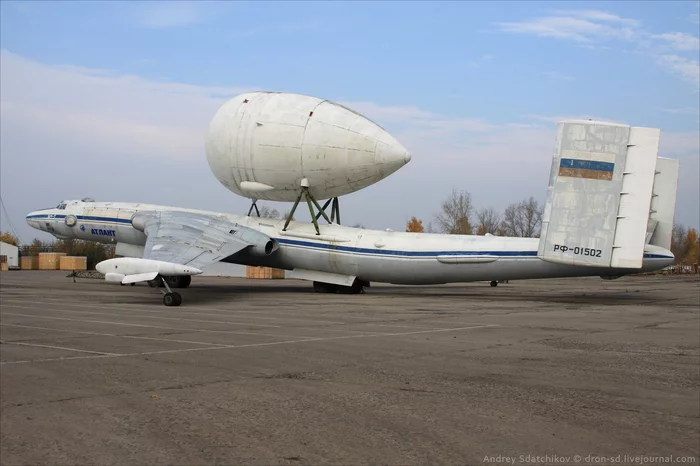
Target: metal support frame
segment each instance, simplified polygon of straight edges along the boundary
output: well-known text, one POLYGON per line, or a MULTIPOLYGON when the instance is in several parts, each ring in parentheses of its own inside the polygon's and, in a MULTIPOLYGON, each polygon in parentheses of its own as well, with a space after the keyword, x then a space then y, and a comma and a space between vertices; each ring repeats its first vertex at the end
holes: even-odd
MULTIPOLYGON (((323 207, 322 206, 322 211, 325 212, 329 204, 332 202, 331 211, 331 216, 329 222, 331 225, 335 221, 338 225, 342 224, 340 222, 339 199, 336 197, 327 200, 323 207)), ((318 220, 322 214, 319 212, 316 216, 316 220, 318 220)))
POLYGON ((260 217, 260 213, 258 208, 257 205, 257 199, 256 199, 254 200, 253 200, 252 204, 248 212, 247 216, 250 216, 254 208, 256 212, 258 217, 260 217))
POLYGON ((338 198, 333 198, 328 200, 322 208, 310 192, 308 187, 302 186, 301 190, 287 218, 282 231, 286 231, 287 228, 302 198, 305 197, 306 201, 317 235, 320 235, 320 231, 318 223, 318 219, 322 216, 331 225, 337 217, 337 223, 340 224, 340 218, 338 198), (333 201, 331 217, 330 219, 325 211, 331 201, 333 201), (318 211, 318 214, 314 210, 314 205, 318 211))

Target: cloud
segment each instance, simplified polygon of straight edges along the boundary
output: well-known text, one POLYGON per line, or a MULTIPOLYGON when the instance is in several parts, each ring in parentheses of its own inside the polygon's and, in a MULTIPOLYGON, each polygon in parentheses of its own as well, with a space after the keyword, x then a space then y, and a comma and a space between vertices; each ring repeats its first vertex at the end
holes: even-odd
POLYGON ((672 73, 678 75, 680 78, 694 86, 695 91, 698 92, 700 87, 700 65, 697 60, 693 60, 676 54, 664 54, 656 57, 657 63, 672 73))
POLYGON ((612 123, 625 124, 630 124, 624 121, 619 121, 603 117, 592 115, 585 114, 567 115, 559 115, 547 116, 532 114, 524 115, 523 118, 537 120, 547 122, 552 124, 556 124, 562 121, 567 120, 588 120, 612 123))
POLYGON ((656 64, 689 83, 697 89, 699 85, 697 53, 689 57, 681 55, 682 52, 692 52, 700 50, 700 39, 690 34, 679 32, 669 32, 658 34, 653 34, 644 29, 641 21, 616 15, 608 12, 596 10, 559 10, 548 16, 543 16, 518 22, 504 22, 494 23, 497 28, 503 32, 572 41, 583 47, 594 48, 607 48, 602 44, 612 40, 624 40, 636 46, 636 51, 651 57, 656 64))
POLYGON ((158 2, 131 3, 126 5, 129 9, 131 17, 134 23, 142 27, 157 29, 179 27, 201 22, 209 19, 215 16, 216 10, 211 8, 217 3, 202 1, 156 1, 158 2))
POLYGON ((678 50, 689 51, 700 50, 700 39, 689 34, 678 32, 672 33, 656 34, 652 36, 653 38, 668 42, 672 47, 678 50))
POLYGON ((700 107, 685 107, 681 108, 658 108, 658 110, 666 113, 686 115, 692 115, 700 113, 700 107))
POLYGON ((659 151, 661 156, 670 156, 681 159, 694 158, 700 157, 700 130, 693 132, 662 132, 659 151))
POLYGON ((136 154, 146 157, 158 157, 159 149, 167 151, 169 158, 193 158, 201 155, 204 135, 210 118, 222 102, 222 98, 231 97, 250 88, 195 86, 177 83, 152 81, 135 76, 117 75, 107 70, 88 69, 74 66, 46 66, 4 50, 1 53, 2 66, 0 84, 3 122, 9 120, 40 126, 45 133, 60 138, 70 137, 89 145, 109 145, 124 154, 136 154))
POLYGON ((490 130, 497 127, 481 119, 475 118, 451 118, 431 112, 425 111, 413 106, 382 106, 372 102, 340 100, 338 103, 354 110, 377 122, 391 123, 403 129, 410 127, 431 131, 435 135, 458 131, 477 132, 490 130))
POLYGON ((554 12, 559 15, 572 16, 585 19, 608 22, 619 23, 634 27, 640 26, 642 24, 637 20, 627 18, 623 18, 617 15, 608 12, 597 10, 558 10, 554 12))
MULTIPOLYGON (((23 218, 28 211, 57 204, 60 199, 90 197, 98 199, 163 204, 227 212, 246 213, 251 202, 226 190, 213 176, 206 161, 204 139, 209 122, 219 106, 232 96, 257 88, 241 83, 227 87, 202 86, 123 75, 107 70, 45 64, 2 50, 0 74, 0 151, 1 155, 0 190, 14 226, 26 241, 42 234, 28 228, 23 218)), ((510 203, 532 195, 544 200, 556 134, 555 122, 569 117, 531 115, 518 122, 497 124, 477 115, 447 115, 412 105, 389 105, 327 96, 371 118, 385 127, 414 154, 411 162, 395 174, 370 187, 342 198, 343 220, 347 225, 360 222, 369 227, 402 230, 406 219, 416 214, 427 225, 453 186, 472 192, 476 204, 502 210, 510 203)), ((696 134, 668 132, 663 134, 664 155, 692 160, 698 151, 696 134)), ((698 211, 692 188, 697 185, 697 172, 684 174, 683 196, 679 198, 679 219, 687 224, 697 224, 691 212, 698 211)), ((280 211, 289 210, 290 205, 274 205, 280 211)))
POLYGON ((583 11, 563 11, 557 16, 545 16, 519 22, 498 22, 494 24, 504 32, 524 34, 568 40, 584 43, 594 42, 612 38, 629 39, 635 37, 639 23, 633 19, 622 18, 606 12, 593 10, 583 11))

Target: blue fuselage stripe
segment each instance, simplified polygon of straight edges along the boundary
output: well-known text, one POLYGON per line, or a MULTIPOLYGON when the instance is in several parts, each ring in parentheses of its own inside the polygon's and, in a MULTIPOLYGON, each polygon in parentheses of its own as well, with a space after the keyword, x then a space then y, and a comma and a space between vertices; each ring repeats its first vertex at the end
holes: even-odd
MULTIPOLYGON (((285 245, 302 247, 333 251, 340 251, 354 253, 387 256, 419 257, 454 256, 486 256, 509 257, 537 257, 537 251, 433 251, 416 251, 386 250, 371 248, 365 248, 319 243, 281 238, 276 238, 279 243, 285 245)), ((127 224, 131 224, 131 220, 112 217, 88 216, 76 215, 78 220, 110 223, 127 224)), ((28 216, 27 220, 38 220, 47 219, 51 220, 64 219, 67 215, 60 214, 51 216, 47 214, 37 214, 39 215, 28 216)), ((644 258, 661 259, 668 259, 673 258, 668 256, 656 254, 645 254, 644 258)))

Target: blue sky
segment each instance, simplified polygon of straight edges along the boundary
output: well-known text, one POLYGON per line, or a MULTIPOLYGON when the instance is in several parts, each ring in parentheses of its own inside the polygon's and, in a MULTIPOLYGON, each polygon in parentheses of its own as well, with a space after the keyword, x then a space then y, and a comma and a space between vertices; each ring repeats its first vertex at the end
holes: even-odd
POLYGON ((299 92, 347 103, 386 127, 415 154, 411 163, 389 178, 361 192, 347 196, 343 216, 371 227, 403 229, 407 216, 416 215, 428 222, 453 185, 471 192, 478 207, 491 205, 502 211, 507 204, 531 195, 544 200, 556 121, 568 117, 590 117, 663 128, 662 155, 682 158, 677 220, 698 227, 699 84, 698 57, 699 2, 350 2, 211 2, 1 2, 0 7, 3 83, 2 194, 16 228, 29 236, 22 219, 26 211, 67 197, 91 197, 167 203, 231 211, 244 211, 246 202, 221 188, 209 173, 203 151, 203 131, 217 107, 241 90, 257 89, 299 92), (31 171, 48 181, 54 170, 44 166, 28 166, 28 156, 71 161, 77 173, 93 167, 83 192, 64 186, 31 193, 6 170, 31 171), (173 178, 198 176, 204 186, 200 197, 174 191, 172 185, 152 174, 165 169, 173 178), (109 173, 121 173, 138 184, 157 183, 155 189, 124 190, 121 185, 110 182, 109 173), (145 168, 135 173, 127 169, 101 170, 117 157, 145 168), (409 193, 397 191, 413 182, 426 188, 409 193), (512 172, 494 179, 489 170, 506 167, 512 172))

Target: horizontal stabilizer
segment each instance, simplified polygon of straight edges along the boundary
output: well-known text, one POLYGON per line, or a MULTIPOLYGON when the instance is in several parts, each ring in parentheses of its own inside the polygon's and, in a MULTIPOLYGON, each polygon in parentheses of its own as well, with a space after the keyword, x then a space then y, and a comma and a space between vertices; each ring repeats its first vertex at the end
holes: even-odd
POLYGON ((642 266, 660 137, 660 129, 633 127, 621 124, 586 121, 563 121, 558 126, 557 143, 551 171, 538 252, 538 257, 545 261, 572 265, 623 268, 638 268, 642 266))

